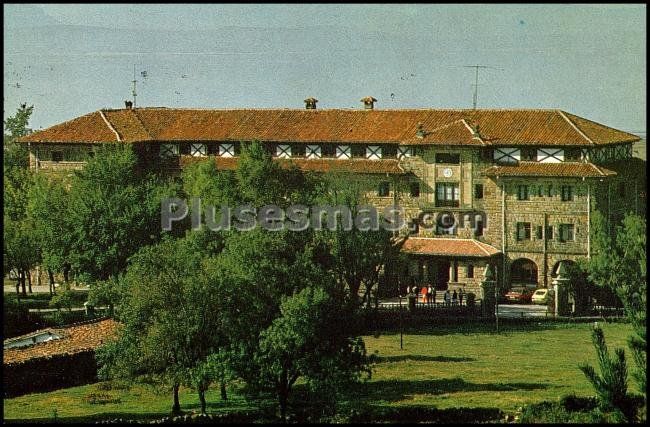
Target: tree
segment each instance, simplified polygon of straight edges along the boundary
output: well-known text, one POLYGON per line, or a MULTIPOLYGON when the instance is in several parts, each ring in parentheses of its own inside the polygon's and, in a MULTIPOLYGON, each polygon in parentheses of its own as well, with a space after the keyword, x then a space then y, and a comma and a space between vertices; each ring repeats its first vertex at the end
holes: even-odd
POLYGON ((271 388, 277 396, 281 419, 286 420, 288 400, 292 387, 299 378, 303 377, 312 391, 325 392, 333 401, 341 385, 358 379, 363 371, 369 373, 364 345, 361 339, 351 336, 341 321, 349 317, 341 315, 342 303, 327 292, 326 287, 315 286, 306 288, 288 297, 283 298, 280 308, 280 315, 260 335, 259 348, 255 356, 255 362, 259 368, 258 380, 261 385, 271 388))
POLYGON ((17 294, 19 291, 19 284, 22 288, 22 295, 26 297, 26 281, 29 270, 38 262, 38 248, 35 240, 33 236, 33 227, 30 222, 26 219, 16 221, 5 214, 3 228, 3 261, 4 273, 6 274, 13 270, 18 276, 16 287, 17 294))
POLYGON ((70 232, 67 213, 69 208, 68 192, 63 181, 38 173, 34 178, 34 185, 30 187, 28 198, 27 213, 34 225, 34 234, 40 248, 41 264, 48 272, 50 289, 50 293, 54 293, 54 271, 63 271, 70 252, 70 232))
POLYGON ((33 105, 28 107, 26 104, 22 104, 17 110, 15 115, 4 120, 4 129, 10 133, 4 133, 3 144, 3 148, 4 154, 3 159, 3 163, 5 171, 10 167, 28 168, 29 162, 28 151, 24 144, 15 143, 15 139, 25 136, 32 130, 27 127, 33 110, 33 105))
POLYGON ((161 234, 160 219, 160 203, 162 198, 174 196, 177 190, 172 183, 164 182, 152 175, 146 175, 138 169, 136 156, 130 146, 112 145, 101 148, 81 171, 76 171, 71 184, 68 215, 70 251, 70 262, 91 281, 105 280, 115 277, 126 268, 128 258, 143 246, 158 241, 161 234))
MULTIPOLYGON (((356 226, 349 230, 344 229, 340 216, 337 221, 337 227, 336 231, 324 230, 320 235, 321 240, 328 246, 330 258, 326 263, 334 270, 340 286, 347 290, 350 303, 354 306, 366 303, 370 306, 371 302, 371 290, 378 286, 380 274, 390 259, 396 256, 396 250, 391 239, 392 234, 381 226, 377 229, 360 230, 356 226), (359 291, 363 287, 365 291, 360 302, 359 291)), ((332 206, 343 206, 349 208, 353 219, 359 214, 359 209, 365 201, 365 192, 369 187, 370 181, 356 178, 346 174, 333 173, 326 176, 321 196, 323 201, 332 206)))
POLYGON ((204 255, 196 251, 195 244, 185 239, 167 238, 155 245, 144 247, 132 257, 126 273, 120 280, 119 312, 118 317, 124 326, 117 341, 99 352, 100 374, 104 378, 119 377, 133 378, 142 375, 152 375, 167 381, 174 392, 173 412, 178 412, 178 386, 182 384, 195 387, 199 396, 202 414, 206 411, 205 392, 207 387, 215 377, 214 358, 209 358, 227 344, 227 336, 221 326, 220 316, 224 309, 218 282, 210 282, 204 274, 204 255))
POLYGON ((630 338, 629 343, 638 369, 634 375, 638 382, 641 390, 645 395, 647 366, 646 351, 647 346, 646 335, 646 303, 647 299, 646 246, 646 219, 637 215, 626 215, 621 224, 616 227, 616 233, 613 237, 608 234, 605 219, 601 214, 595 213, 592 217, 592 255, 585 266, 589 274, 589 279, 599 286, 603 286, 615 291, 623 303, 628 317, 634 328, 634 335, 630 338))
POLYGON ((624 418, 622 422, 633 422, 635 418, 636 409, 632 400, 627 392, 627 368, 625 354, 623 348, 616 348, 614 357, 610 357, 605 341, 602 329, 598 328, 594 328, 592 335, 592 340, 597 353, 600 372, 599 376, 592 366, 585 364, 578 366, 593 386, 599 398, 601 408, 607 411, 620 411, 624 418))

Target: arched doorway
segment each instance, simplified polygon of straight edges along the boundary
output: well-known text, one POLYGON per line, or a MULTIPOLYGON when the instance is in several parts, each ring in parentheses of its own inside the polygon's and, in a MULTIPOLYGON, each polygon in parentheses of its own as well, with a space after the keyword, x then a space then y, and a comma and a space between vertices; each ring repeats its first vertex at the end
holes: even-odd
POLYGON ((511 264, 510 273, 510 282, 511 286, 516 284, 529 285, 537 285, 538 281, 538 269, 536 264, 531 259, 521 258, 516 260, 511 264))

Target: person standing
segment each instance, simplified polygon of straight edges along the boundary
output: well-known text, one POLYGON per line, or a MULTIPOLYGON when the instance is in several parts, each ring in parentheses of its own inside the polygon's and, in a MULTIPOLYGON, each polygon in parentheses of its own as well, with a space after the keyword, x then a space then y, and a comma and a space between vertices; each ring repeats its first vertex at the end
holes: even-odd
POLYGON ((458 295, 456 290, 454 290, 452 296, 452 305, 457 305, 458 299, 458 295))
POLYGON ((430 284, 429 283, 428 290, 428 302, 430 306, 432 302, 433 303, 435 304, 435 288, 430 284))
POLYGON ((459 305, 462 306, 463 302, 464 293, 463 288, 460 288, 458 294, 459 301, 459 305))
POLYGON ((449 290, 447 289, 444 294, 443 300, 444 298, 444 303, 447 305, 449 305, 451 301, 451 296, 449 290))

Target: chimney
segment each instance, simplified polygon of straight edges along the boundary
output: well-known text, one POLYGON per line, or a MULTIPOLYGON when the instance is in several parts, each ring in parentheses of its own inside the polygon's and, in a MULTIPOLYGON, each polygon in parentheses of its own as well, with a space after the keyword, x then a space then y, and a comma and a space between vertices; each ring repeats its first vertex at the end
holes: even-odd
POLYGON ((127 109, 131 109, 133 104, 132 101, 130 101, 126 100, 125 103, 125 108, 127 109))
POLYGON ((360 101, 364 103, 364 108, 367 110, 372 110, 374 107, 374 102, 376 102, 378 100, 370 96, 369 96, 361 99, 360 101))
POLYGON ((310 97, 304 100, 305 104, 305 108, 309 110, 313 109, 314 111, 316 108, 316 104, 318 101, 318 100, 312 97, 310 97))

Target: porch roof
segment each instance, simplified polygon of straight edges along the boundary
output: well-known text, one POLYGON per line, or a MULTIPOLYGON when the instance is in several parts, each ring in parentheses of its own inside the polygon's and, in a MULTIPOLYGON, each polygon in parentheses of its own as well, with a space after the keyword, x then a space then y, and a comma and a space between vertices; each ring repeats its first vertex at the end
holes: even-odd
POLYGON ((400 251, 411 254, 426 255, 450 256, 457 257, 461 256, 466 257, 490 257, 502 252, 492 246, 474 239, 448 238, 432 238, 410 237, 404 241, 400 251))

